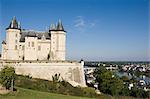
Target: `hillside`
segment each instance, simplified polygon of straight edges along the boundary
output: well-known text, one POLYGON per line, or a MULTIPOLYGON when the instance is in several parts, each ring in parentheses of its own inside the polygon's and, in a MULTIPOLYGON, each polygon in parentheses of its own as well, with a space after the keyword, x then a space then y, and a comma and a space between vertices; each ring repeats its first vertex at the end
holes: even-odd
POLYGON ((45 92, 42 92, 29 89, 20 88, 16 88, 19 90, 17 92, 8 94, 6 95, 0 95, 0 99, 90 99, 92 98, 80 97, 72 96, 57 94, 45 92))

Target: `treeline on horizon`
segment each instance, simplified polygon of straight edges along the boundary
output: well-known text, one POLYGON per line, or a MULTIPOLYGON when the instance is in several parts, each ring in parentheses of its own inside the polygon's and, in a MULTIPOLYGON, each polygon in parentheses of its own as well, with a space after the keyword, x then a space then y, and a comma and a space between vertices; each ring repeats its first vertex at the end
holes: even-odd
POLYGON ((85 61, 85 64, 83 65, 87 66, 91 65, 89 66, 98 66, 98 64, 102 64, 111 65, 125 65, 130 64, 128 65, 133 64, 147 65, 150 64, 150 61, 85 61))

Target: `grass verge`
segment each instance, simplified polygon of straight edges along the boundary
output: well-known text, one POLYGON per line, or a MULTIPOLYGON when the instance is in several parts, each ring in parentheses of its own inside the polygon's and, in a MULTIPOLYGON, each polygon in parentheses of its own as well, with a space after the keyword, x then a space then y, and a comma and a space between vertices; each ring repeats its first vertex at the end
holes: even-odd
POLYGON ((92 98, 81 97, 73 96, 65 95, 57 94, 46 92, 42 92, 29 89, 20 88, 18 87, 16 92, 12 92, 8 94, 2 95, 0 95, 0 99, 90 99, 92 98))

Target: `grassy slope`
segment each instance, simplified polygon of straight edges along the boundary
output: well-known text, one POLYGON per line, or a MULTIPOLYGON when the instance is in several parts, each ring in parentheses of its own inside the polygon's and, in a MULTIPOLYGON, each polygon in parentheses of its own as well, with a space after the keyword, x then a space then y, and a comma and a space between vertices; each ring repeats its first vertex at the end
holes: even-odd
MULTIPOLYGON (((20 88, 16 88, 19 90, 16 92, 5 95, 0 95, 0 99, 90 99, 92 98, 83 97, 71 96, 58 94, 45 92, 37 91, 29 89, 20 88)), ((104 94, 102 96, 101 94, 98 98, 97 96, 97 99, 136 99, 136 98, 128 96, 117 96, 117 97, 104 94)))
POLYGON ((89 99, 91 98, 82 97, 70 96, 58 94, 50 93, 46 92, 42 92, 28 89, 21 88, 17 88, 18 90, 18 92, 12 93, 5 95, 0 95, 0 99, 89 99))

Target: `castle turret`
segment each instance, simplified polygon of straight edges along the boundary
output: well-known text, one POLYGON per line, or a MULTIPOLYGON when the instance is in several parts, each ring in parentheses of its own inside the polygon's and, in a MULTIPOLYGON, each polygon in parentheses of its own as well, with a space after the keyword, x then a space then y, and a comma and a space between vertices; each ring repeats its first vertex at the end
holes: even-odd
POLYGON ((57 25, 57 28, 54 27, 56 26, 52 24, 50 29, 51 37, 51 47, 50 56, 51 60, 65 60, 66 48, 65 50, 66 44, 66 32, 65 32, 61 21, 60 19, 57 25))
POLYGON ((17 60, 19 58, 18 51, 19 46, 20 34, 20 28, 21 30, 20 24, 18 27, 18 21, 17 23, 16 17, 13 17, 12 21, 11 21, 9 26, 8 27, 7 29, 6 27, 6 39, 7 53, 7 59, 10 60, 17 60))

